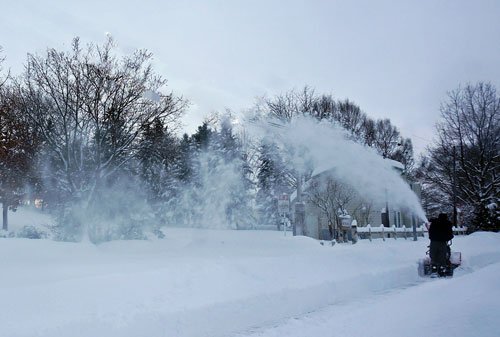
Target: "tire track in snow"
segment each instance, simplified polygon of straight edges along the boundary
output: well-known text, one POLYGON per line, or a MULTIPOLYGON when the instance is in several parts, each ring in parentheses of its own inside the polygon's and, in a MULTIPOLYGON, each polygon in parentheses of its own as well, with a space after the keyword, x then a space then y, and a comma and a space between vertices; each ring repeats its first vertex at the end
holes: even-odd
MULTIPOLYGON (((236 334, 224 336, 248 337, 253 336, 260 336, 265 330, 275 329, 288 324, 305 319, 309 319, 313 316, 318 315, 337 306, 346 306, 353 303, 358 302, 367 304, 376 301, 377 298, 393 293, 401 292, 411 288, 420 286, 427 282, 435 282, 444 279, 438 278, 426 278, 418 277, 412 278, 409 273, 417 274, 417 264, 414 269, 400 268, 389 273, 384 273, 384 278, 396 272, 407 274, 402 278, 403 282, 392 288, 385 289, 381 288, 370 292, 360 292, 359 296, 350 297, 350 299, 342 298, 335 302, 298 315, 295 315, 260 326, 256 325, 236 334), (368 296, 362 296, 363 294, 368 296)), ((500 263, 500 252, 487 252, 466 258, 462 261, 462 265, 455 270, 454 278, 460 278, 480 270, 496 263, 500 263)))

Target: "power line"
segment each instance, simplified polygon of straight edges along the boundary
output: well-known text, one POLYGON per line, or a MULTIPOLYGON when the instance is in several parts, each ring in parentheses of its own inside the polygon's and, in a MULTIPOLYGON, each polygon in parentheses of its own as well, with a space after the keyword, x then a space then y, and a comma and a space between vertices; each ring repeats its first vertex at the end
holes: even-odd
POLYGON ((423 137, 415 135, 416 134, 411 134, 412 137, 415 137, 428 142, 432 142, 432 140, 427 139, 423 137))

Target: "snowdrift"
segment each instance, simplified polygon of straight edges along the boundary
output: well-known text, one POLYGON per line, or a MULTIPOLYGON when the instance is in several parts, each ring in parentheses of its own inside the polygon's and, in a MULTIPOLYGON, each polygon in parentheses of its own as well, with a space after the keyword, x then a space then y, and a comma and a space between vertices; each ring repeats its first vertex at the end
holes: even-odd
MULTIPOLYGON (((426 303, 426 296, 447 287, 449 280, 422 280, 417 276, 416 262, 426 251, 427 239, 411 240, 361 241, 355 245, 322 246, 315 240, 304 237, 284 236, 282 232, 264 231, 234 231, 167 228, 165 239, 148 241, 116 241, 98 245, 22 239, 0 239, 0 269, 4 276, 0 278, 0 294, 2 310, 0 317, 0 336, 107 336, 227 336, 257 333, 264 335, 315 336, 313 326, 329 329, 353 321, 344 328, 353 336, 361 321, 383 329, 385 324, 372 324, 371 312, 366 307, 366 300, 387 313, 386 318, 399 315, 404 324, 414 321, 415 309, 419 315, 441 302, 458 304, 451 300, 458 295, 451 290, 442 301, 433 297, 426 303), (301 317, 302 330, 290 328, 290 319, 301 317), (338 310, 347 309, 342 315, 320 316, 327 310, 338 310), (396 300, 394 294, 405 293, 406 299, 396 300), (310 322, 318 318, 324 325, 310 322), (359 316, 364 310, 368 316, 363 318, 359 316)), ((454 240, 454 248, 463 252, 463 266, 452 280, 468 291, 481 279, 500 276, 500 234, 478 233, 467 237, 459 237, 454 240)), ((477 306, 463 305, 461 313, 481 309, 480 297, 475 297, 477 306)), ((496 284, 490 284, 474 292, 498 291, 496 284)), ((434 329, 437 337, 442 332, 438 326, 434 329)), ((498 309, 500 305, 489 303, 498 309)), ((470 296, 463 300, 471 301, 470 296)))

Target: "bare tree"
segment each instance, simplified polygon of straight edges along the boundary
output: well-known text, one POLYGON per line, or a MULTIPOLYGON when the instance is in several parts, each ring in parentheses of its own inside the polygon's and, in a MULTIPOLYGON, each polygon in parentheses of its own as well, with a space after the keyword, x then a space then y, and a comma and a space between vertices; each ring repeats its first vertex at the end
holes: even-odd
POLYGON ((1 74, 1 73, 3 70, 3 62, 5 61, 5 57, 1 55, 3 51, 3 49, 0 45, 0 90, 7 79, 2 79, 1 74))
POLYGON ((287 121, 299 116, 310 116, 319 120, 327 120, 340 126, 349 132, 351 139, 374 148, 384 157, 400 161, 410 169, 413 164, 413 152, 411 139, 402 139, 399 131, 388 118, 375 121, 371 119, 350 99, 336 100, 330 95, 316 95, 313 89, 305 85, 302 91, 292 90, 271 98, 264 98, 256 105, 255 109, 265 115, 287 121))
POLYGON ((402 145, 401 144, 400 139, 400 134, 396 127, 392 125, 389 119, 384 119, 380 120, 377 120, 375 124, 375 133, 374 146, 380 154, 385 158, 392 158, 397 150, 398 146, 402 145))
POLYGON ((331 237, 337 238, 341 221, 341 215, 346 215, 348 212, 347 207, 354 197, 355 193, 353 189, 346 185, 337 181, 327 174, 326 176, 317 177, 311 181, 308 191, 308 201, 319 209, 326 219, 331 237))
MULTIPOLYGON (((183 99, 165 91, 166 80, 156 74, 151 65, 152 53, 141 49, 130 55, 117 58, 112 39, 108 39, 103 45, 90 44, 82 48, 78 38, 74 38, 70 52, 49 49, 44 56, 28 55, 25 73, 17 79, 17 89, 22 100, 23 108, 29 117, 32 124, 43 137, 47 181, 52 181, 62 203, 77 205, 89 215, 91 207, 98 206, 99 193, 106 188, 121 175, 135 158, 139 148, 141 130, 158 119, 171 130, 175 129, 186 105, 183 99)), ((77 218, 75 226, 81 226, 77 218)))
POLYGON ((314 105, 312 111, 312 116, 319 120, 331 119, 334 112, 337 111, 337 104, 332 95, 327 95, 323 94, 318 98, 315 99, 314 105))
POLYGON ((359 106, 347 99, 337 102, 337 108, 338 112, 334 115, 334 119, 338 121, 340 125, 351 133, 353 137, 356 141, 362 141, 364 132, 365 121, 367 118, 366 114, 362 112, 359 106))
POLYGON ((134 156, 139 132, 144 125, 152 123, 155 118, 159 118, 167 124, 176 123, 186 103, 172 94, 165 94, 161 91, 166 82, 154 73, 150 64, 151 54, 141 49, 132 55, 118 59, 113 52, 113 41, 109 38, 103 46, 89 45, 86 49, 82 49, 77 38, 73 42, 71 52, 60 52, 54 49, 49 49, 45 57, 29 54, 25 73, 19 80, 19 88, 26 110, 32 121, 43 136, 49 150, 54 157, 54 165, 63 189, 71 196, 84 197, 87 203, 91 201, 97 188, 107 177, 111 176, 134 156))
POLYGON ((410 138, 402 138, 398 144, 392 155, 391 159, 398 161, 404 165, 404 174, 408 177, 413 177, 414 166, 415 162, 414 161, 413 147, 412 142, 410 138))
POLYGON ((373 203, 364 200, 360 200, 351 208, 352 217, 357 220, 358 226, 367 226, 370 222, 370 215, 372 211, 373 207, 373 203))
POLYGON ((473 229, 500 230, 499 218, 500 214, 498 205, 500 200, 500 100, 495 88, 490 84, 481 82, 474 85, 469 85, 448 93, 448 99, 441 107, 442 122, 437 125, 438 141, 436 145, 429 149, 429 154, 419 171, 420 177, 429 189, 435 189, 446 196, 442 203, 450 209, 455 211, 459 204, 463 210, 469 208, 474 211, 469 215, 469 225, 473 225, 473 229))
POLYGON ((40 140, 35 130, 31 127, 26 115, 20 108, 19 99, 15 94, 10 85, 4 85, 0 90, 0 201, 3 207, 3 229, 8 231, 8 209, 16 209, 24 195, 26 186, 34 180, 33 166, 37 150, 39 149, 40 140))
POLYGON ((375 122, 374 120, 370 118, 366 118, 363 123, 363 143, 370 147, 373 147, 375 143, 376 135, 376 129, 375 122))
POLYGON ((268 115, 275 118, 288 121, 297 116, 312 114, 316 100, 315 91, 306 85, 301 91, 292 90, 282 94, 278 95, 271 99, 264 99, 263 102, 264 106, 260 108, 265 110, 268 115))

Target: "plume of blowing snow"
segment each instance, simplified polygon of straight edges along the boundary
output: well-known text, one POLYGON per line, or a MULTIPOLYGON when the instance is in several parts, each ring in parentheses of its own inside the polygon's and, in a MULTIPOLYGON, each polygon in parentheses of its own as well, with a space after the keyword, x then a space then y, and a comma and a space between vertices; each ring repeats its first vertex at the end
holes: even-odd
POLYGON ((352 187, 359 195, 367 200, 387 201, 390 205, 411 211, 418 218, 423 221, 427 221, 425 214, 417 197, 408 184, 394 168, 392 162, 383 158, 373 149, 350 140, 346 130, 329 122, 322 122, 306 116, 302 117, 295 117, 288 123, 275 120, 260 120, 252 124, 250 132, 261 139, 271 139, 290 155, 289 160, 297 170, 304 172, 309 167, 313 167, 313 175, 329 170, 334 178, 352 187))

